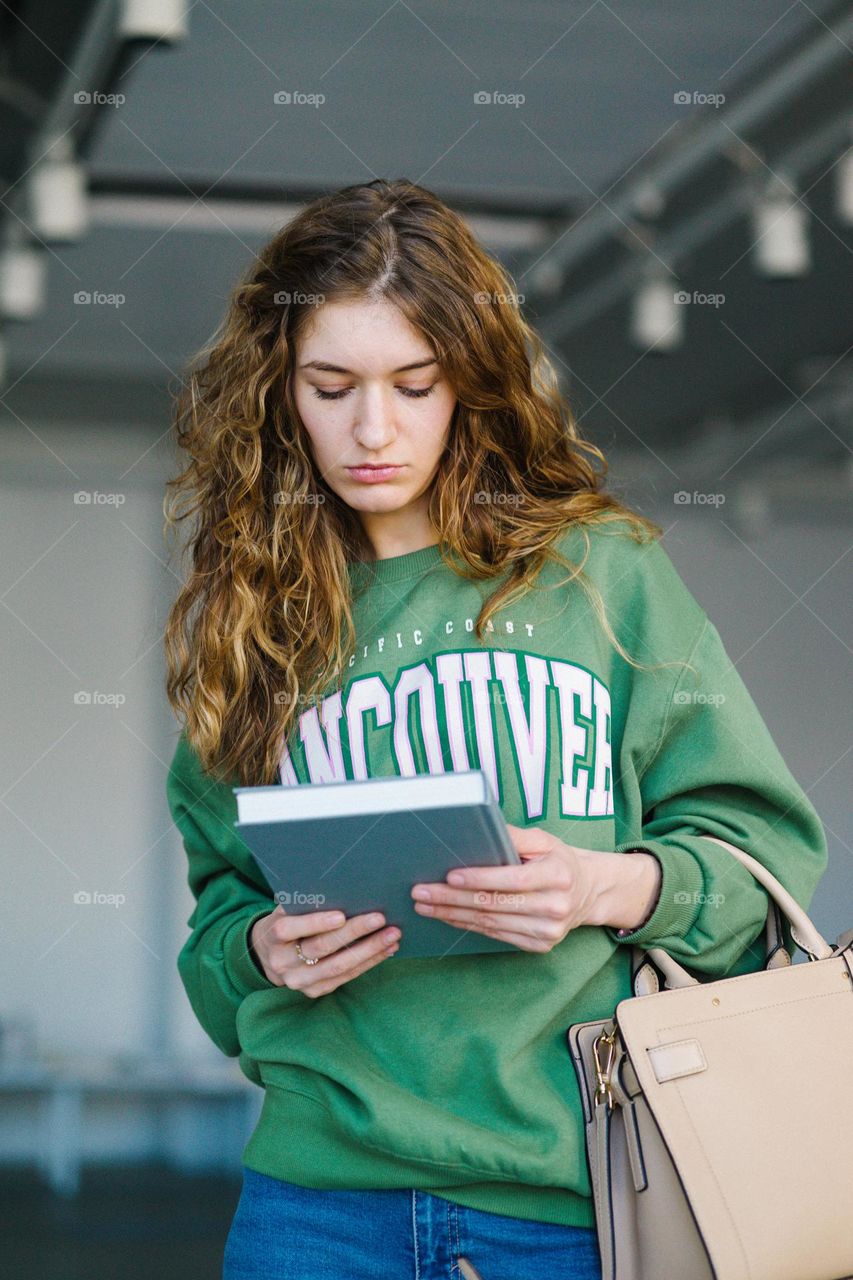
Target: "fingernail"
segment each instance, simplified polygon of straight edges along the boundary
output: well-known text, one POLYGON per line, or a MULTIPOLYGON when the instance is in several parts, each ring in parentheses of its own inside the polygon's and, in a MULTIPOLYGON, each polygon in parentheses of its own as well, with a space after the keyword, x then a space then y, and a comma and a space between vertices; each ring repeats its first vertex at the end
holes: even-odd
POLYGON ((368 916, 367 923, 372 927, 380 927, 384 922, 384 916, 380 913, 373 913, 368 916))
POLYGON ((400 936, 399 930, 393 928, 385 932, 383 936, 384 941, 389 942, 396 942, 400 936))

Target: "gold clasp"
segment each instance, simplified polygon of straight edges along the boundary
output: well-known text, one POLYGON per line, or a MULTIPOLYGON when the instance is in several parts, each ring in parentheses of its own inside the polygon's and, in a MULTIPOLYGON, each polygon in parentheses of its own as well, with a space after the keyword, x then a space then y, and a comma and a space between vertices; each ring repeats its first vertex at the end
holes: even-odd
POLYGON ((603 1031, 593 1043, 593 1049, 596 1071, 595 1103, 600 1104, 605 1101, 611 1111, 614 1105, 611 1091, 610 1078, 616 1055, 616 1039, 617 1031, 615 1027, 609 1032, 603 1031), (607 1046, 607 1055, 606 1064, 602 1066, 603 1046, 607 1046))

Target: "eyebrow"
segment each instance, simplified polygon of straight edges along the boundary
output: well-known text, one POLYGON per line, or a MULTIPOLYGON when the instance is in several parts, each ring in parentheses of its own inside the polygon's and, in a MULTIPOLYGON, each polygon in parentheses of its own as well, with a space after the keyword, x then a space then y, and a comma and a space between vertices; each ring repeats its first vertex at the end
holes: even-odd
MULTIPOLYGON (((314 369, 325 372, 345 374, 355 376, 350 370, 325 361, 314 360, 301 365, 299 369, 314 369)), ((392 371, 395 374, 428 367, 438 362, 435 358, 431 358, 406 365, 392 371)))

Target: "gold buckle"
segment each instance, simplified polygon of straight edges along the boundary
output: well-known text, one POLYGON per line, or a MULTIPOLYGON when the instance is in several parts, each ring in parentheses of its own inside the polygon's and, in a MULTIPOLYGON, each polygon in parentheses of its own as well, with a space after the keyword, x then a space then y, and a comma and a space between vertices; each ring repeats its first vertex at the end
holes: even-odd
POLYGON ((606 1101, 609 1110, 613 1109, 613 1102, 610 1079, 616 1055, 616 1043, 617 1030, 615 1025, 610 1032, 602 1031, 593 1044, 593 1050, 596 1072, 596 1085, 594 1099, 597 1106, 606 1101), (607 1057, 606 1064, 602 1066, 603 1045, 607 1047, 607 1057))

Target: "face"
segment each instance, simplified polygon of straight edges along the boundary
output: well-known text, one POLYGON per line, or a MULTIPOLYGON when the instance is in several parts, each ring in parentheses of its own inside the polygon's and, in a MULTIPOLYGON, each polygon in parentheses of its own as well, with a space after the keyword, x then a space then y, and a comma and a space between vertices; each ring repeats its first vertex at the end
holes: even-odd
POLYGON ((308 435, 315 464, 327 485, 356 512, 378 559, 417 549, 437 540, 427 514, 430 490, 446 444, 456 399, 426 341, 391 302, 355 302, 324 303, 297 344, 294 396, 308 435))

